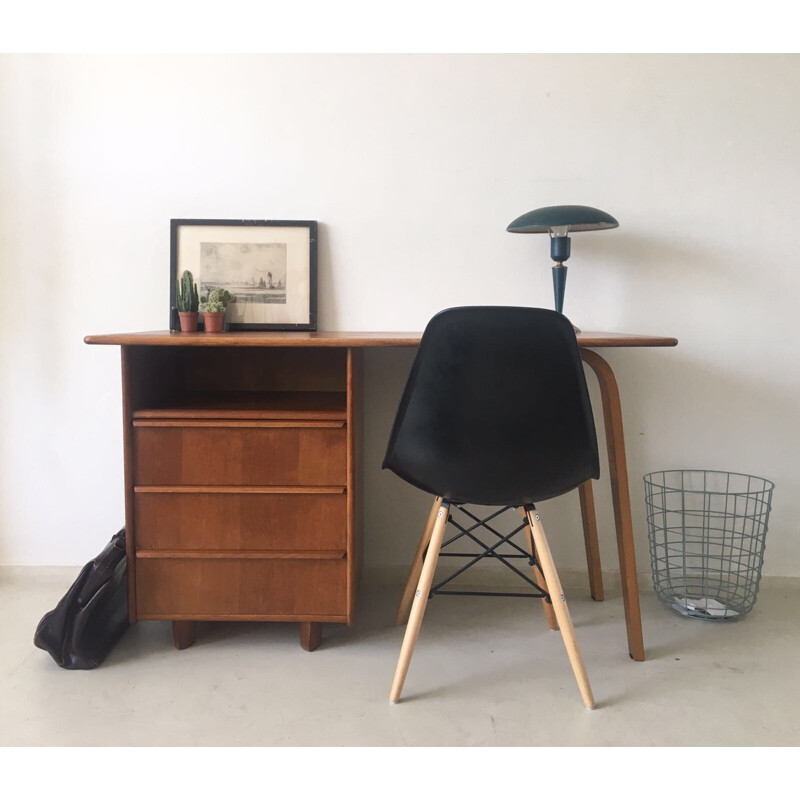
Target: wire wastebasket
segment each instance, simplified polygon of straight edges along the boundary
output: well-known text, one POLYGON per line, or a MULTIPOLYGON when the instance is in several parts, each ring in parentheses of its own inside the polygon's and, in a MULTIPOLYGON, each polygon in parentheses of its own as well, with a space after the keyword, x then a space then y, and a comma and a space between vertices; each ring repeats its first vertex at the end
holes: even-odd
POLYGON ((708 620, 727 620, 739 618, 749 612, 755 603, 760 580, 768 521, 774 484, 766 479, 739 473, 708 470, 667 470, 644 475, 647 520, 654 588, 659 599, 670 609, 683 616, 708 620))

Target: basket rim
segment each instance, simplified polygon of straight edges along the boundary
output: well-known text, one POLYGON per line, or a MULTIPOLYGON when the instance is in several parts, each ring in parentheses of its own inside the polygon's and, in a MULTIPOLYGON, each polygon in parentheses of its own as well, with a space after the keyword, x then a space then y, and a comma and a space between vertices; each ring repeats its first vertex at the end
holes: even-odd
POLYGON ((775 487, 774 482, 760 476, 739 472, 723 470, 703 469, 669 469, 667 470, 658 470, 644 474, 643 479, 645 484, 665 490, 698 494, 702 494, 745 497, 758 495, 773 491, 775 487), (654 480, 654 476, 665 476, 669 474, 683 474, 686 473, 697 473, 744 477, 764 482, 763 488, 755 489, 749 491, 739 492, 718 491, 688 488, 684 489, 667 486, 654 480))

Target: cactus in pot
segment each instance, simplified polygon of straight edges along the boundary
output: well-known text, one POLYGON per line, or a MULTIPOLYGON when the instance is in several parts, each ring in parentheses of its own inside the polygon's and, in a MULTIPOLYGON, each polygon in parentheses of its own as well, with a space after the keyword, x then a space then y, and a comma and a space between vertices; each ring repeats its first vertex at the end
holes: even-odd
POLYGON ((176 282, 176 303, 180 320, 181 331, 192 332, 197 330, 199 299, 197 286, 190 271, 185 270, 176 282))
POLYGON ((235 296, 226 289, 212 289, 208 294, 200 299, 201 311, 205 311, 203 306, 212 303, 217 305, 221 304, 221 308, 217 310, 226 310, 229 304, 235 301, 235 296))
POLYGON ((223 289, 214 289, 209 292, 207 296, 202 298, 199 305, 200 310, 203 314, 205 332, 220 332, 222 329, 223 318, 228 304, 235 301, 235 296, 228 291, 223 289))

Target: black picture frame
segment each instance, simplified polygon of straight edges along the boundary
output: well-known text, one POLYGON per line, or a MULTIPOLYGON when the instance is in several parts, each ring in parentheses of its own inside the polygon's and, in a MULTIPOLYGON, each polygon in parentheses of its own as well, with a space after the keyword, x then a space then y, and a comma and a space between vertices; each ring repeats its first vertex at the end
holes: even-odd
MULTIPOLYGON (((268 220, 170 219, 170 330, 177 331, 180 327, 176 304, 176 283, 178 277, 186 268, 193 272, 200 292, 202 275, 198 269, 201 257, 198 253, 197 263, 186 263, 186 257, 181 264, 180 232, 183 227, 240 227, 245 230, 253 228, 295 229, 308 228, 308 251, 307 258, 308 280, 308 312, 306 318, 304 304, 302 310, 304 320, 295 322, 287 321, 272 322, 266 321, 244 322, 228 321, 232 306, 226 315, 225 330, 304 330, 315 331, 317 323, 317 243, 318 227, 316 221, 302 220, 268 220)), ((298 252, 300 245, 292 244, 292 261, 297 260, 301 269, 305 267, 305 253, 298 252)), ((239 244, 248 245, 247 237, 239 244)), ((203 326, 201 314, 200 331, 203 326)), ((268 309, 263 315, 268 316, 268 309)), ((287 279, 286 288, 290 285, 287 279)), ((284 296, 289 293, 285 289, 284 296)))

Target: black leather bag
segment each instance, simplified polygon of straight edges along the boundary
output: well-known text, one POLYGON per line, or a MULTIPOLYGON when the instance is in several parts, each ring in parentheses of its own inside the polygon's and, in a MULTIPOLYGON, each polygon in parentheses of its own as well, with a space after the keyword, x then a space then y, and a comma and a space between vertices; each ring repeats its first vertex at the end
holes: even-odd
POLYGON ((33 642, 36 646, 49 652, 58 665, 67 669, 93 669, 103 662, 129 626, 127 595, 127 570, 125 550, 125 531, 123 527, 111 540, 102 552, 95 559, 84 566, 77 579, 55 609, 44 615, 37 627, 33 642))

